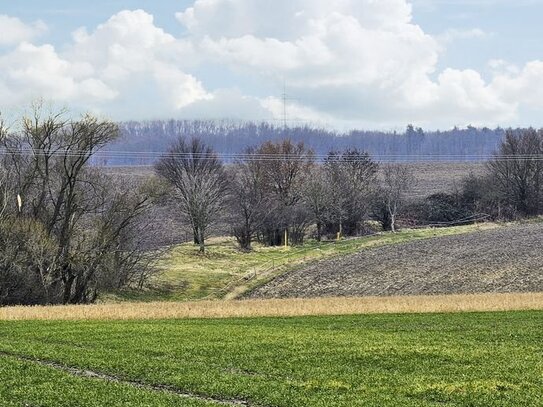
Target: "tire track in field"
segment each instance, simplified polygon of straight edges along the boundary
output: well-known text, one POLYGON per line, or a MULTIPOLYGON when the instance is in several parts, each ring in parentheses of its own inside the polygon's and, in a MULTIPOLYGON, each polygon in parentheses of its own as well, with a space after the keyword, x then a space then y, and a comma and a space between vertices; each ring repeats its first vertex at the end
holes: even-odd
POLYGON ((263 405, 250 403, 249 401, 240 399, 232 399, 212 397, 184 391, 169 385, 158 385, 148 384, 140 381, 125 379, 121 377, 87 369, 82 369, 66 365, 56 362, 27 356, 0 350, 0 357, 6 357, 15 359, 21 361, 34 363, 42 366, 56 369, 70 374, 74 376, 93 379, 97 379, 109 382, 128 385, 138 389, 155 392, 167 393, 181 398, 214 403, 224 406, 247 407, 264 407, 263 405))

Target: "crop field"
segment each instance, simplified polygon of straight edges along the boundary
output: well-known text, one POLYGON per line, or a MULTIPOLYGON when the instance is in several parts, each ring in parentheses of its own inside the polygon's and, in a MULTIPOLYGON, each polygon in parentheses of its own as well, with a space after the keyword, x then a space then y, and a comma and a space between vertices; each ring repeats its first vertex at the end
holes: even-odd
MULTIPOLYGON (((405 163, 413 172, 417 181, 410 193, 411 197, 421 198, 439 192, 452 192, 455 188, 459 188, 463 179, 471 173, 476 175, 484 172, 485 164, 481 162, 446 162, 432 161, 430 162, 425 162, 405 163)), ((153 175, 153 167, 103 167, 106 173, 129 179, 139 179, 153 175)))
POLYGON ((274 406, 278 407, 425 406, 446 405, 493 406, 534 406, 543 404, 543 355, 540 350, 543 339, 543 312, 537 311, 500 313, 412 314, 280 318, 204 319, 141 321, 0 321, 0 405, 8 407, 191 406, 274 406))
POLYGON ((249 296, 253 298, 277 298, 339 296, 417 295, 463 293, 543 292, 543 253, 540 246, 543 236, 543 224, 538 222, 513 225, 461 235, 436 237, 432 239, 415 241, 365 250, 355 254, 326 260, 294 269, 255 289, 249 296))
POLYGON ((485 164, 477 162, 468 163, 456 162, 423 162, 419 163, 407 163, 413 172, 416 181, 412 189, 409 193, 410 198, 423 198, 432 194, 443 192, 452 192, 456 189, 460 189, 464 178, 471 174, 478 175, 482 174, 485 169, 485 164))
POLYGON ((230 238, 214 238, 209 240, 206 254, 202 255, 193 244, 176 245, 169 249, 158 264, 161 272, 151 283, 151 287, 145 291, 124 291, 102 298, 102 302, 131 301, 181 301, 224 298, 228 299, 242 296, 246 291, 298 266, 316 261, 355 253, 369 248, 392 245, 424 239, 432 239, 436 237, 469 233, 503 227, 497 224, 487 223, 486 224, 430 229, 403 230, 398 233, 381 233, 364 237, 339 241, 325 242, 307 241, 302 247, 265 247, 255 243, 253 252, 247 253, 239 251, 235 240, 230 238))

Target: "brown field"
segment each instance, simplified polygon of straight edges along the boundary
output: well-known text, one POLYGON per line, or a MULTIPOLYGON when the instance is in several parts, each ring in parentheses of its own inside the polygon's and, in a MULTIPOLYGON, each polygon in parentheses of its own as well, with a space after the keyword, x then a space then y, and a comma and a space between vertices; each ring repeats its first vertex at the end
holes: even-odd
POLYGON ((411 163, 407 164, 413 171, 416 180, 415 184, 409 194, 411 198, 423 198, 436 193, 443 192, 451 192, 461 187, 463 179, 472 173, 475 175, 479 175, 483 173, 485 168, 485 163, 441 162, 424 162, 422 163, 411 163))
POLYGON ((129 303, 90 305, 22 307, 12 307, 0 308, 0 320, 135 320, 158 319, 208 318, 261 317, 280 317, 326 315, 343 315, 389 313, 432 313, 528 310, 543 310, 543 293, 525 293, 521 294, 491 294, 426 296, 343 298, 246 300, 240 301, 210 301, 175 303, 167 302, 145 303, 129 303))
POLYGON ((543 252, 540 245, 543 240, 543 222, 513 225, 490 230, 482 230, 468 234, 439 237, 366 250, 354 254, 321 261, 294 269, 257 288, 247 295, 251 298, 309 298, 335 296, 359 297, 370 296, 421 295, 529 292, 543 292, 543 252))
MULTIPOLYGON (((410 194, 414 198, 424 197, 439 192, 450 192, 460 187, 463 179, 471 173, 476 174, 481 174, 484 170, 486 164, 478 162, 439 162, 434 162, 406 163, 413 171, 417 181, 410 194)), ((134 179, 139 179, 147 177, 153 174, 153 167, 105 167, 107 173, 134 179)))

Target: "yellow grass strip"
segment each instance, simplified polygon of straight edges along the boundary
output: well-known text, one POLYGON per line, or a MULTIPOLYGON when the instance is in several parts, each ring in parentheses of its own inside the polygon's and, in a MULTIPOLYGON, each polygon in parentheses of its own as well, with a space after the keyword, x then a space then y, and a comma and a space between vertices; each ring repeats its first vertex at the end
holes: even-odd
POLYGON ((146 319, 207 318, 260 317, 268 316, 275 317, 321 315, 340 315, 386 313, 422 313, 523 310, 543 310, 543 293, 517 293, 513 294, 484 294, 462 295, 422 296, 344 298, 291 299, 231 301, 207 301, 174 303, 170 302, 136 303, 35 307, 10 307, 0 308, 0 320, 123 320, 146 319))

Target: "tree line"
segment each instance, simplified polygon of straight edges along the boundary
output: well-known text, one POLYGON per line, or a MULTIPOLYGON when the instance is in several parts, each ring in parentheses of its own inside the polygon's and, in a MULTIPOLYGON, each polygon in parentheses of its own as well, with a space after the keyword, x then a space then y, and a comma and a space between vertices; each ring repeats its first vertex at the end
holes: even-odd
POLYGON ((266 245, 302 245, 312 227, 312 237, 320 241, 325 236, 329 238, 360 235, 366 232, 364 222, 371 213, 379 213, 378 217, 385 229, 396 230, 396 218, 404 203, 407 191, 412 184, 413 175, 405 165, 387 165, 384 178, 380 183, 377 176, 379 164, 369 154, 355 148, 329 152, 320 164, 316 159, 315 153, 302 142, 296 143, 288 139, 275 142, 269 141, 247 149, 229 164, 223 163, 217 154, 199 138, 186 139, 181 137, 155 165, 156 174, 171 187, 169 194, 178 203, 178 207, 192 227, 194 243, 199 245, 201 253, 205 251, 205 240, 209 226, 225 219, 242 250, 249 251, 254 240, 266 245))
POLYGON ((427 220, 444 222, 456 219, 470 219, 475 217, 479 214, 494 220, 515 220, 542 215, 543 211, 543 130, 529 129, 507 129, 504 138, 491 159, 486 162, 484 174, 478 175, 470 175, 464 179, 458 190, 451 193, 440 193, 429 197, 421 204, 415 207, 419 213, 423 212, 427 220))
POLYGON ((289 139, 266 141, 256 146, 247 148, 230 163, 223 163, 216 152, 199 138, 188 139, 181 137, 155 165, 156 174, 168 183, 172 198, 179 202, 179 209, 193 229, 194 241, 204 253, 206 232, 213 223, 225 220, 242 250, 250 251, 253 240, 265 245, 301 245, 308 236, 319 240, 362 235, 368 232, 368 221, 375 221, 382 230, 395 232, 399 225, 422 226, 426 225, 437 226, 455 225, 483 220, 512 220, 543 214, 543 130, 527 129, 508 129, 499 147, 485 166, 485 171, 479 175, 469 174, 455 191, 438 193, 419 200, 408 199, 410 190, 416 183, 416 177, 409 165, 398 163, 380 164, 366 152, 355 148, 329 151, 325 156, 319 156, 302 142, 296 143, 289 139))
POLYGON ((398 228, 415 225, 444 225, 466 223, 481 219, 517 219, 541 214, 543 210, 543 129, 508 130, 483 174, 467 176, 456 191, 437 194, 418 200, 409 199, 409 191, 416 183, 416 177, 407 163, 382 164, 366 151, 354 147, 331 149, 324 154, 316 152, 302 141, 294 141, 288 138, 258 142, 225 160, 202 137, 180 136, 155 163, 154 175, 128 180, 109 174, 90 164, 100 151, 120 137, 118 124, 89 115, 73 120, 64 112, 50 112, 38 105, 13 128, 0 124, 0 305, 90 303, 101 293, 127 287, 142 288, 156 270, 154 266, 160 252, 144 245, 152 226, 160 220, 155 217, 157 207, 168 208, 190 226, 194 243, 203 253, 213 225, 225 224, 242 251, 250 251, 255 242, 270 246, 303 244, 306 239, 327 240, 363 235, 378 228, 395 232, 398 228))
POLYGON ((403 131, 381 131, 353 130, 344 132, 307 125, 296 125, 285 128, 271 123, 193 120, 159 120, 144 122, 124 122, 119 124, 121 137, 107 147, 108 153, 101 156, 97 163, 108 165, 153 165, 157 156, 166 151, 178 137, 189 135, 200 138, 222 156, 242 152, 248 147, 268 141, 278 142, 286 137, 296 143, 302 142, 320 156, 334 149, 341 150, 352 148, 368 152, 378 161, 426 161, 435 157, 441 160, 462 161, 477 161, 490 157, 504 137, 505 130, 501 128, 478 128, 471 126, 443 131, 427 131, 409 124, 403 131), (156 152, 159 154, 129 154, 133 152, 156 152))

